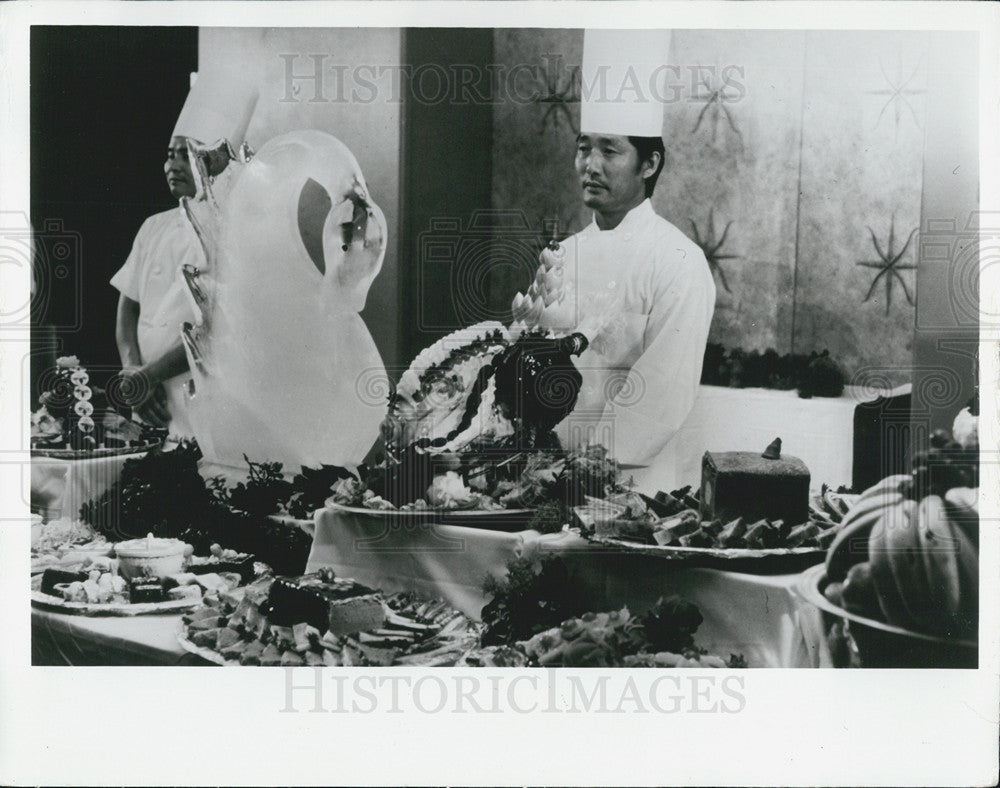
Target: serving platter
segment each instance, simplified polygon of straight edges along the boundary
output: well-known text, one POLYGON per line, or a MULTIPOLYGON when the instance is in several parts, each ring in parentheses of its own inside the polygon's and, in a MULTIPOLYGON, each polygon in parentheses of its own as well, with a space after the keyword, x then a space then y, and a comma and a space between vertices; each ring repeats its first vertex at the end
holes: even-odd
POLYGON ((346 506, 335 502, 331 498, 326 501, 326 508, 339 513, 368 518, 380 524, 401 524, 412 525, 433 523, 507 532, 526 531, 535 513, 534 509, 508 509, 486 510, 462 509, 431 509, 409 510, 387 509, 370 509, 362 507, 346 506))
POLYGON ((37 575, 50 568, 67 570, 85 564, 88 559, 107 558, 113 556, 114 546, 111 542, 94 546, 88 546, 72 547, 32 554, 31 561, 31 575, 37 575))
POLYGON ((683 564, 687 566, 699 566, 739 572, 766 574, 797 573, 824 560, 825 549, 818 547, 774 548, 765 549, 665 546, 641 543, 613 537, 595 536, 584 536, 589 542, 608 547, 618 552, 652 556, 664 560, 683 564))
POLYGON ((52 459, 79 460, 125 456, 135 454, 144 454, 162 446, 164 442, 161 438, 124 447, 86 449, 77 449, 32 447, 30 452, 32 457, 52 459))
POLYGON ((178 644, 188 653, 198 656, 207 661, 213 664, 221 666, 240 666, 239 660, 226 660, 221 654, 210 648, 199 646, 192 642, 187 636, 187 626, 182 620, 178 626, 176 637, 178 644))
POLYGON ((189 611, 201 605, 201 599, 168 600, 161 602, 131 603, 94 603, 72 602, 33 589, 31 593, 31 603, 35 607, 65 614, 95 617, 130 617, 155 614, 175 614, 189 611))
MULTIPOLYGON (((433 619, 444 622, 442 628, 428 638, 415 640, 409 647, 391 646, 377 643, 385 634, 385 630, 336 636, 337 645, 333 647, 337 664, 346 667, 368 665, 451 666, 478 644, 482 629, 481 625, 465 616, 442 600, 423 600, 408 592, 400 592, 382 598, 387 613, 403 619, 413 618, 414 611, 431 607, 433 619), (377 660, 372 650, 386 652, 377 660)), ((186 651, 218 666, 241 666, 239 659, 228 659, 213 648, 196 644, 189 636, 188 624, 182 620, 178 625, 176 636, 178 644, 186 651)), ((244 634, 241 639, 249 644, 258 639, 244 634)))
POLYGON ((102 547, 61 550, 48 553, 31 554, 31 575, 39 575, 47 569, 63 569, 67 570, 84 565, 88 558, 92 561, 96 558, 110 558, 114 552, 114 545, 109 543, 106 548, 102 547))

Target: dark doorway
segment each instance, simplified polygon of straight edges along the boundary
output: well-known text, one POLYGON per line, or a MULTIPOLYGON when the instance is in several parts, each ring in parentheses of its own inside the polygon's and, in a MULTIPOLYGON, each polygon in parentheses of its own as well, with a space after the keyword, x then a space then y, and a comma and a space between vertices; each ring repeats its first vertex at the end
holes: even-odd
POLYGON ((404 102, 401 207, 402 226, 399 329, 404 365, 443 335, 490 317, 483 302, 489 293, 489 268, 476 262, 486 262, 494 229, 491 223, 492 181, 492 89, 488 69, 493 53, 492 29, 417 28, 404 30, 403 62, 412 76, 404 102), (447 94, 458 87, 455 75, 467 72, 476 75, 459 101, 447 94))
POLYGON ((31 196, 30 217, 36 240, 35 293, 32 304, 32 403, 36 402, 35 380, 61 354, 74 354, 97 376, 99 384, 119 364, 114 334, 117 293, 108 281, 127 256, 138 228, 146 217, 177 205, 168 191, 162 169, 168 140, 188 90, 190 72, 197 70, 198 32, 196 27, 32 26, 30 41, 30 180, 31 196))

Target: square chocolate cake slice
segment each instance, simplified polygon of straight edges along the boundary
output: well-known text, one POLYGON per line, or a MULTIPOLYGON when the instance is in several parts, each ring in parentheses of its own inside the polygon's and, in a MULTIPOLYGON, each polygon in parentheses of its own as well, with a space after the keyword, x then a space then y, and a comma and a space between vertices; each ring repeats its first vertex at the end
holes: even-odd
POLYGON ((741 516, 747 523, 760 519, 781 520, 790 527, 806 522, 808 518, 810 472, 802 460, 789 456, 780 456, 771 460, 755 452, 706 452, 703 457, 700 502, 700 515, 702 520, 728 522, 741 516))
POLYGON ((381 600, 373 590, 350 579, 321 577, 318 573, 299 577, 277 577, 271 585, 266 605, 266 614, 272 624, 289 627, 304 621, 322 632, 329 630, 337 635, 379 628, 385 622, 385 613, 381 600))

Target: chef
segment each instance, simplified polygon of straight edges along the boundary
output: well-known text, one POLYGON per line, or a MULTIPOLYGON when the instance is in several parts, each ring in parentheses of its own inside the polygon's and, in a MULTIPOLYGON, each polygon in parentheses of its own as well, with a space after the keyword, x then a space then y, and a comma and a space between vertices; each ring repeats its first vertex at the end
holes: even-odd
MULTIPOLYGON (((204 252, 180 205, 147 218, 140 228, 128 258, 110 282, 120 293, 116 322, 116 339, 123 369, 121 393, 127 404, 145 421, 157 427, 167 427, 171 437, 189 437, 194 434, 187 416, 185 392, 188 364, 179 336, 182 323, 196 320, 180 274, 186 264, 200 268, 205 265, 204 252)), ((187 146, 188 140, 213 143, 225 137, 236 147, 242 141, 256 102, 257 90, 236 77, 221 71, 198 78, 192 73, 192 87, 168 144, 164 170, 170 194, 177 200, 195 197, 196 188, 187 146)))
POLYGON ((608 447, 619 462, 628 466, 639 490, 654 492, 674 484, 672 440, 691 410, 698 391, 705 348, 715 302, 715 286, 703 252, 676 227, 655 213, 650 198, 664 163, 662 90, 654 90, 656 75, 664 73, 670 34, 662 31, 585 31, 583 83, 593 89, 583 99, 575 165, 584 204, 594 212, 590 225, 564 242, 566 287, 575 303, 576 322, 592 342, 575 362, 584 379, 575 411, 558 426, 564 447, 598 442, 608 447))

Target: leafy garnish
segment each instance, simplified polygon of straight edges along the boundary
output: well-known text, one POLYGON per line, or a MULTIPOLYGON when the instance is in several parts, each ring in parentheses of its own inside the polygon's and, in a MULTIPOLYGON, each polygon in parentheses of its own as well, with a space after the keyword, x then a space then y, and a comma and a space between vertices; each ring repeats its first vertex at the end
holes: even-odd
POLYGON ((649 644, 657 651, 668 651, 678 653, 694 648, 694 635, 703 620, 701 612, 695 605, 676 596, 665 598, 661 597, 653 608, 641 619, 645 636, 649 644))
POLYGON ((555 626, 581 610, 571 591, 565 564, 556 556, 548 555, 540 558, 526 557, 514 559, 507 564, 507 577, 501 580, 489 576, 483 586, 484 592, 494 598, 482 608, 481 617, 486 628, 482 638, 483 645, 511 645, 520 640, 526 640, 536 633, 555 626))

